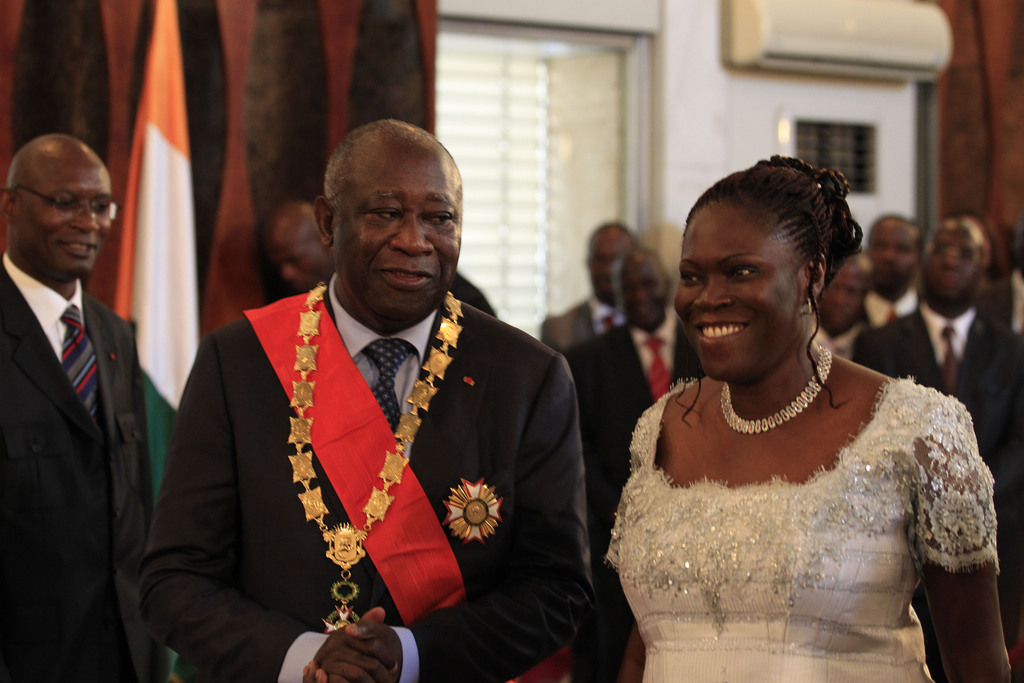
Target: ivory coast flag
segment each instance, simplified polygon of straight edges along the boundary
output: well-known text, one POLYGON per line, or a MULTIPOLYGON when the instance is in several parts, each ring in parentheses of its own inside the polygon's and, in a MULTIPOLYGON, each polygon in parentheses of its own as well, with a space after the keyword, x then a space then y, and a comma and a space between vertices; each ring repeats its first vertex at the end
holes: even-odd
POLYGON ((155 0, 153 25, 132 146, 127 187, 115 306, 118 313, 134 322, 140 362, 145 376, 146 409, 155 488, 159 485, 170 434, 180 397, 198 344, 198 318, 193 199, 182 59, 176 0, 155 0))

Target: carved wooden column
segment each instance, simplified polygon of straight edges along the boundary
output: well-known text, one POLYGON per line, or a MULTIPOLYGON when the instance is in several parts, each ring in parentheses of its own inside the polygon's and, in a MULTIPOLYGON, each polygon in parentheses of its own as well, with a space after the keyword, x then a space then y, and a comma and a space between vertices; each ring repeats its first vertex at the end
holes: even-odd
MULTIPOLYGON (((12 119, 14 67, 24 0, 9 0, 3 4, 3 10, 0 16, 0 123, 5 124, 0 127, 0 174, 4 174, 0 182, 6 184, 6 170, 15 151, 11 125, 12 119)), ((1 231, 0 236, 0 248, 6 245, 6 231, 1 231)))
POLYGON ((1020 133, 1012 138, 1013 124, 1023 113, 1024 100, 1011 101, 1009 97, 1012 74, 1010 66, 1020 51, 1020 4, 1011 0, 940 0, 940 4, 949 16, 954 35, 954 51, 951 64, 939 82, 940 149, 939 153, 941 214, 968 209, 985 218, 992 233, 994 255, 1001 270, 1007 270, 1011 230, 1024 200, 1013 187, 1024 188, 1024 183, 1015 180, 1013 169, 1024 169, 1024 150, 1020 133), (1018 144, 1007 144, 1015 138, 1018 144))
MULTIPOLYGON (((107 148, 105 157, 115 197, 122 202, 127 188, 128 169, 135 120, 136 94, 132 90, 132 78, 136 71, 135 54, 144 0, 100 0, 99 4, 107 62, 109 102, 107 148)), ((109 303, 114 300, 116 285, 116 274, 122 234, 118 220, 114 226, 98 258, 90 284, 90 293, 109 303)), ((103 149, 96 152, 103 154, 103 149)))
POLYGON ((225 97, 224 108, 226 113, 225 154, 220 198, 201 310, 201 328, 207 331, 238 317, 245 308, 254 307, 263 303, 263 288, 258 272, 252 200, 246 170, 247 157, 244 111, 246 77, 258 0, 217 0, 225 73, 225 97))
MULTIPOLYGON (((321 190, 324 165, 330 151, 353 126, 382 117, 396 117, 430 129, 433 125, 436 0, 178 0, 186 83, 196 220, 196 242, 203 332, 241 316, 243 309, 265 303, 257 234, 259 224, 281 201, 313 198, 321 190)), ((0 10, 0 172, 5 173, 16 147, 41 134, 58 131, 74 135, 93 147, 108 165, 116 198, 124 195, 137 102, 151 21, 150 0, 2 0, 0 10)), ((102 300, 112 303, 120 232, 116 223, 87 287, 102 300)), ((0 247, 4 246, 6 230, 0 230, 0 247)))

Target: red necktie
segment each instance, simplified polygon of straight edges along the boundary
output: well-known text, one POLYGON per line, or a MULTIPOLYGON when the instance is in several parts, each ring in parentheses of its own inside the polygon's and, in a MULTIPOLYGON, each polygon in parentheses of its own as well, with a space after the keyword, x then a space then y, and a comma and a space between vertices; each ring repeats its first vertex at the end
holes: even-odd
POLYGON ((955 335, 955 329, 950 325, 946 325, 942 331, 944 353, 943 358, 942 372, 946 393, 952 396, 956 395, 959 366, 959 361, 957 357, 952 343, 955 335))
POLYGON ((670 389, 671 377, 662 358, 660 351, 663 343, 661 339, 652 336, 648 338, 646 343, 652 352, 654 357, 648 372, 648 382, 653 400, 657 400, 670 389))

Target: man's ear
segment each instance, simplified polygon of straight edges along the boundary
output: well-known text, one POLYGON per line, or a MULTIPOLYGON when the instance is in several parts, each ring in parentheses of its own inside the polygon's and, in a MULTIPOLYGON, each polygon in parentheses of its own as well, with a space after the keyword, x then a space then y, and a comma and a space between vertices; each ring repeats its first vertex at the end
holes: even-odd
POLYGON ((314 213, 320 235, 321 242, 328 247, 332 246, 334 242, 335 218, 333 209, 325 197, 321 195, 316 197, 314 204, 314 213))
POLYGON ((15 192, 7 188, 0 188, 0 216, 5 222, 9 224, 14 210, 14 205, 17 200, 15 192))

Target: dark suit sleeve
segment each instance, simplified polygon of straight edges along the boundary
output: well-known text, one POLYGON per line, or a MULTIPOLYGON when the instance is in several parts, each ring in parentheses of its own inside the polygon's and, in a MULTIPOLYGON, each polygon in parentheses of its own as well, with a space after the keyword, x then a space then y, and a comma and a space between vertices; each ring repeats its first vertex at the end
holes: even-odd
POLYGON ((583 474, 574 387, 564 358, 546 353, 547 366, 525 411, 515 459, 515 488, 514 533, 505 574, 491 588, 464 603, 432 612, 411 626, 420 654, 420 681, 503 681, 514 677, 570 639, 593 600, 586 535, 583 474))
MULTIPOLYGON (((1007 330, 1006 341, 1006 352, 1013 361, 1012 367, 1008 368, 1010 377, 1005 385, 1009 390, 1008 400, 1009 404, 1005 422, 1005 430, 998 440, 998 445, 991 456, 983 452, 991 469, 995 482, 997 513, 999 508, 1014 509, 1019 513, 1023 506, 1021 502, 1024 490, 1024 344, 1018 336, 1014 335, 1007 330)), ((990 412, 998 414, 997 406, 989 406, 990 412)), ((983 410, 987 407, 982 403, 978 410, 983 410)), ((978 418, 979 424, 986 421, 982 418, 978 418)))
POLYGON ((897 377, 890 361, 893 355, 887 348, 884 328, 863 331, 855 341, 852 361, 891 377, 897 377))
POLYGON ((237 445, 224 387, 224 352, 213 335, 203 340, 179 408, 150 539, 142 569, 142 616, 155 637, 182 655, 187 662, 199 663, 219 680, 242 681, 275 681, 287 649, 299 634, 309 629, 284 613, 268 609, 245 596, 240 588, 239 535, 247 532, 241 526, 237 472, 237 445))
MULTIPOLYGON (((600 390, 597 379, 603 369, 598 366, 604 358, 599 354, 599 348, 593 343, 586 343, 570 350, 566 355, 576 386, 580 417, 580 432, 585 466, 587 505, 599 517, 602 523, 610 525, 613 514, 618 505, 621 488, 605 470, 599 454, 601 444, 597 443, 600 434, 605 432, 595 421, 614 419, 615 416, 602 415, 599 407, 592 405, 600 390)), ((623 462, 628 461, 628 443, 627 450, 622 453, 623 462)))

